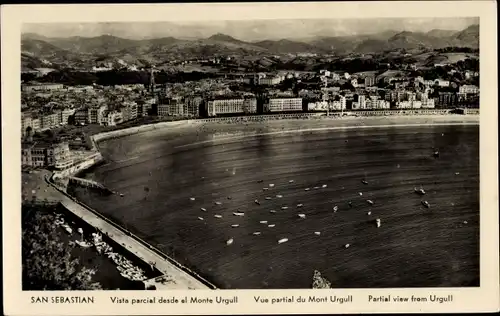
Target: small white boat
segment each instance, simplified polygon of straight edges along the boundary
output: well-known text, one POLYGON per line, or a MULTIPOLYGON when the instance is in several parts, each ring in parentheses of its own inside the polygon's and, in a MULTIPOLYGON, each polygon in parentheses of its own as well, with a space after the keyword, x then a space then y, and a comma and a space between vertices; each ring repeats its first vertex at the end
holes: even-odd
POLYGON ((309 191, 311 189, 309 188, 305 188, 304 191, 309 191))
POLYGON ((468 224, 468 222, 467 221, 463 221, 464 224, 468 224))
POLYGON ((422 205, 426 207, 426 208, 430 208, 430 204, 426 201, 422 201, 422 203, 421 201, 422 205))
POLYGON ((359 192, 359 195, 362 196, 364 194, 361 192, 359 192))
POLYGON ((285 210, 289 208, 286 206, 281 207, 282 210, 285 210))
POLYGON ((323 187, 321 188, 327 188, 327 185, 325 184, 321 186, 323 187))
POLYGON ((271 210, 268 212, 272 213, 276 213, 276 211, 275 210, 271 210))
POLYGON ((279 242, 277 243, 281 244, 286 242, 289 240, 287 238, 283 238, 277 241, 279 242))
POLYGON ((289 180, 289 183, 294 183, 294 180, 289 180))
POLYGON ((365 180, 362 180, 362 183, 366 185, 369 183, 365 180))
POLYGON ((190 198, 191 201, 195 201, 195 198, 193 197, 190 198))
POLYGON ((233 215, 236 216, 243 216, 246 215, 242 212, 233 212, 233 215))
POLYGON ((235 224, 231 225, 231 227, 235 228, 239 227, 239 224, 235 224))
POLYGON ((273 198, 269 197, 265 197, 266 200, 271 200, 273 198))
POLYGON ((370 210, 367 214, 367 215, 371 215, 371 211, 370 210))
POLYGON ((282 198, 284 196, 280 195, 276 195, 276 198, 282 198))
POLYGON ((269 222, 267 221, 260 221, 261 224, 266 224, 269 222))
POLYGON ((265 187, 264 186, 263 191, 267 191, 268 189, 269 188, 265 187))
POLYGON ((275 187, 274 186, 274 184, 269 184, 268 186, 271 188, 275 187))
POLYGON ((254 203, 258 205, 260 205, 260 202, 258 200, 254 200, 254 203))
POLYGON ((216 200, 215 205, 221 205, 222 203, 218 201, 217 202, 216 200))
POLYGON ((261 232, 254 232, 253 235, 261 235, 261 232))
POLYGON ((298 206, 296 207, 302 207, 304 205, 300 203, 296 205, 298 206))
POLYGON ((336 204, 333 208, 334 212, 337 212, 338 211, 338 207, 336 204))
POLYGON ((222 216, 217 214, 213 216, 216 218, 222 218, 222 216))
POLYGON ((367 200, 367 203, 371 205, 372 205, 375 203, 371 200, 367 200))
POLYGON ((120 197, 124 197, 124 193, 123 195, 121 192, 120 197))
POLYGON ((320 187, 319 186, 316 186, 312 189, 319 189, 320 187))
POLYGON ((376 219, 376 222, 377 228, 381 226, 381 220, 380 219, 376 219))
POLYGON ((298 214, 298 217, 303 218, 303 219, 307 217, 306 216, 305 214, 298 214))
POLYGON ((344 244, 346 245, 343 247, 348 248, 350 247, 350 244, 344 244))
POLYGON ((205 208, 201 208, 201 212, 202 211, 206 212, 207 210, 205 208))
POLYGON ((198 217, 199 220, 204 221, 204 218, 202 217, 198 217))
POLYGON ((459 175, 461 173, 457 172, 456 171, 455 175, 459 175))
POLYGON ((231 239, 227 240, 226 243, 228 245, 229 245, 233 244, 234 240, 232 237, 231 239))
POLYGON ((425 195, 426 192, 425 191, 423 188, 417 189, 415 186, 414 190, 417 194, 424 195, 425 195))
POLYGON ((272 228, 276 226, 275 224, 271 224, 267 226, 270 228, 272 228))
POLYGON ((313 233, 318 236, 321 235, 321 232, 318 231, 316 232, 313 233))

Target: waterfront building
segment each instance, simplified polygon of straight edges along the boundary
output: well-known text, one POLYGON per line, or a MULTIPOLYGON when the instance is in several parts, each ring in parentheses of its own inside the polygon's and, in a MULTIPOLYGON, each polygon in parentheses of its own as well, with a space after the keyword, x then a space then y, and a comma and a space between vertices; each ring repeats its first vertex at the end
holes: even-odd
POLYGON ((54 111, 56 112, 46 114, 42 116, 41 124, 42 123, 41 129, 44 130, 54 128, 60 125, 61 121, 61 115, 60 111, 54 111))
POLYGON ((71 156, 69 148, 69 144, 66 142, 56 143, 34 142, 28 142, 22 143, 21 158, 22 166, 39 167, 54 167, 57 165, 63 164, 69 160, 71 156))
POLYGON ((106 116, 105 125, 110 126, 115 126, 123 122, 123 118, 122 113, 123 112, 114 110, 107 113, 106 116))
POLYGON ((68 124, 68 120, 70 116, 74 115, 76 111, 75 109, 70 109, 66 108, 60 112, 61 116, 61 120, 60 118, 61 124, 66 125, 68 124))
POLYGON ((303 108, 302 103, 303 103, 302 98, 273 98, 269 100, 267 108, 269 112, 291 111, 302 111, 303 108))
POLYGON ((137 103, 135 102, 124 102, 122 105, 121 110, 122 118, 124 122, 136 119, 138 115, 137 103))
POLYGON ((200 108, 203 102, 203 98, 202 98, 198 96, 193 96, 195 97, 187 97, 184 102, 184 111, 183 109, 184 115, 186 115, 192 117, 199 117, 200 113, 200 108))
POLYGON ((254 98, 250 98, 246 99, 243 98, 239 99, 218 99, 207 101, 208 116, 215 116, 219 114, 230 114, 257 113, 257 100, 254 98))
POLYGON ((74 116, 75 123, 80 124, 88 124, 89 115, 88 114, 88 109, 86 108, 84 109, 82 109, 75 111, 74 116))
POLYGON ((88 109, 88 123, 91 124, 100 124, 105 121, 104 120, 104 116, 106 109, 107 111, 107 106, 105 105, 101 105, 99 106, 93 106, 89 108, 88 109))
POLYGON ((456 107, 458 104, 458 96, 456 93, 448 92, 439 92, 439 95, 437 99, 436 106, 439 108, 449 108, 456 107))

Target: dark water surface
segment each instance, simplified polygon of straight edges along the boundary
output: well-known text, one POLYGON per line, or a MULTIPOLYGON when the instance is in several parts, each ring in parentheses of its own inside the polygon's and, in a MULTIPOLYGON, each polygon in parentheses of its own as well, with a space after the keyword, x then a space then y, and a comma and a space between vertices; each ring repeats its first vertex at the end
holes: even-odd
MULTIPOLYGON (((396 287, 479 286, 479 126, 459 126, 399 127, 305 132, 210 141, 219 137, 206 130, 184 128, 151 132, 108 141, 99 145, 108 162, 85 175, 103 183, 111 189, 124 194, 105 197, 83 189, 76 189, 77 197, 223 288, 311 288, 313 270, 318 270, 337 288, 368 287, 396 287), (422 198, 412 191, 421 185, 428 193, 422 198), (423 199, 429 201, 431 208, 426 210, 421 203, 423 199), (433 158, 433 148, 439 148, 440 158, 433 158), (246 212, 244 217, 232 216, 233 211, 246 212), (277 226, 270 228, 259 222, 264 220, 277 226), (288 238, 288 242, 281 244, 276 243, 280 238, 288 238), (377 228, 374 221, 380 217, 382 226, 377 228), (267 191, 262 190, 271 183, 276 185, 267 191), (225 244, 229 238, 235 239, 231 246, 225 244), (306 219, 298 218, 299 213, 306 214, 306 219), (374 206, 367 204, 366 199, 373 200, 374 206), (214 218, 213 214, 221 214, 223 218, 214 218), (256 231, 262 232, 260 236, 251 235, 256 231), (336 204, 339 208, 337 212, 332 211, 336 204), (360 182, 366 177, 368 185, 360 182), (326 188, 313 189, 324 184, 326 188), (254 203, 257 198, 261 205, 254 203)), ((241 134, 242 126, 226 128, 228 134, 241 134)))

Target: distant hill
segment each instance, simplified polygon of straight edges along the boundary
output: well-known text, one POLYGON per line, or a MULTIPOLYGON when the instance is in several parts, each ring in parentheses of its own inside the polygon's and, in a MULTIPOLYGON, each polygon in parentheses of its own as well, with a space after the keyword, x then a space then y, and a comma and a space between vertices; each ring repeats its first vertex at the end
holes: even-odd
POLYGON ((48 38, 34 33, 22 34, 22 50, 23 54, 41 59, 46 59, 52 62, 79 61, 83 64, 93 63, 98 59, 114 61, 121 60, 131 64, 144 65, 151 63, 161 63, 169 59, 176 59, 213 56, 219 54, 237 54, 245 56, 257 56, 275 54, 315 53, 333 53, 337 54, 356 53, 368 54, 384 52, 390 50, 404 49, 408 51, 415 50, 431 50, 451 46, 455 46, 475 48, 479 48, 479 25, 473 25, 459 32, 444 30, 432 30, 426 33, 405 31, 401 32, 391 31, 386 31, 374 34, 332 37, 310 38, 306 42, 288 39, 247 42, 219 33, 203 39, 188 40, 169 37, 139 40, 127 39, 110 35, 91 37, 48 38))

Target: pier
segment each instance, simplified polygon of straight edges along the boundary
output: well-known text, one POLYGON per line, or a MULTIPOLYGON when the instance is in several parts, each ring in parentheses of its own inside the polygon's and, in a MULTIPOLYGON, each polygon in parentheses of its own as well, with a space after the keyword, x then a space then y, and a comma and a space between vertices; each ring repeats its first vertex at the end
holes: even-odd
MULTIPOLYGON (((192 271, 169 258, 154 247, 136 236, 132 234, 82 203, 73 198, 52 183, 49 177, 45 178, 51 188, 58 197, 57 199, 66 209, 92 226, 122 246, 132 255, 149 265, 154 264, 154 268, 164 275, 162 276, 145 281, 145 287, 159 289, 216 289, 216 287, 206 280, 192 271)), ((96 182, 87 179, 87 184, 96 182)), ((81 180, 85 179, 76 178, 81 180)), ((69 177, 74 179, 75 177, 69 177)))
POLYGON ((79 177, 75 177, 69 176, 71 177, 67 177, 70 183, 75 183, 82 186, 87 187, 93 188, 110 191, 105 186, 93 180, 80 178, 79 177))

